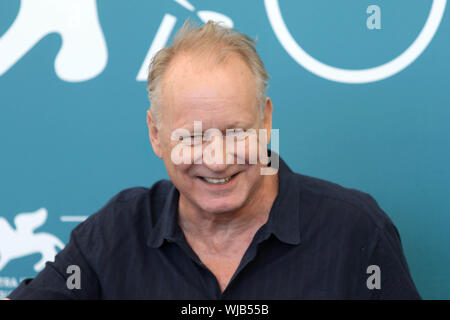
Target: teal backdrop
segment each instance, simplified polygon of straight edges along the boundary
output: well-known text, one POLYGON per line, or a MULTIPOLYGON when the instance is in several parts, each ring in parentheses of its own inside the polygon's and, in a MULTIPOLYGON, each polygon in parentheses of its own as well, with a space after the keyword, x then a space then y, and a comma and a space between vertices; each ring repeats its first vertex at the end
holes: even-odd
POLYGON ((4 297, 24 278, 37 275, 35 264, 54 249, 51 241, 67 243, 71 230, 86 217, 94 213, 121 189, 137 186, 149 187, 156 181, 167 177, 163 162, 154 155, 148 140, 146 112, 149 106, 145 83, 138 76, 152 50, 165 44, 188 17, 199 22, 206 17, 223 18, 239 30, 258 40, 257 48, 271 77, 268 93, 274 104, 273 127, 280 131, 280 154, 296 172, 324 179, 371 194, 397 226, 411 273, 421 295, 426 299, 450 299, 450 20, 448 5, 441 16, 433 17, 435 28, 431 39, 410 63, 391 75, 374 81, 349 82, 328 79, 313 72, 292 57, 274 30, 268 10, 277 5, 292 38, 311 57, 333 67, 350 70, 374 68, 392 61, 401 55, 416 41, 431 15, 432 6, 445 6, 446 0, 340 0, 278 0, 215 1, 207 0, 172 1, 93 1, 8 0, 0 2, 0 217, 0 297, 4 297), (379 17, 366 11, 371 4, 379 7, 379 17), (49 238, 45 245, 37 245, 39 236, 49 238), (381 29, 367 27, 375 18, 381 29))

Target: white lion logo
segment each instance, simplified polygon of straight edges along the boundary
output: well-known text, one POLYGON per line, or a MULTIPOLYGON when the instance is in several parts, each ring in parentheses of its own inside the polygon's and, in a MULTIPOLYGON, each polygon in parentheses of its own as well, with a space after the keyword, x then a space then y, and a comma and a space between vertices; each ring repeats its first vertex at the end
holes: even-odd
POLYGON ((96 0, 21 0, 19 12, 14 22, 4 35, 0 37, 0 76, 6 72, 46 35, 52 33, 58 33, 62 39, 62 45, 55 59, 55 71, 60 79, 70 82, 86 81, 100 74, 106 66, 108 53, 104 37, 98 17, 96 0))
POLYGON ((42 259, 34 265, 34 269, 37 273, 43 269, 47 261, 52 261, 57 252, 56 248, 62 249, 64 245, 58 238, 48 233, 42 233, 33 234, 34 230, 43 225, 47 218, 47 209, 41 208, 36 211, 28 213, 19 213, 14 219, 16 230, 13 229, 5 218, 0 217, 0 271, 4 268, 9 261, 25 256, 36 253, 41 253, 42 259))

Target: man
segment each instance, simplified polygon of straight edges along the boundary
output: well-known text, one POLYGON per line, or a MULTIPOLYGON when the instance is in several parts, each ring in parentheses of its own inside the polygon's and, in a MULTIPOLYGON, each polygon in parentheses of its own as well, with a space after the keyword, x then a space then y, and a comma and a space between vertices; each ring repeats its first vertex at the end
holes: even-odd
POLYGON ((410 276, 396 228, 370 195, 325 181, 293 173, 281 158, 276 171, 277 154, 269 151, 271 163, 264 161, 266 154, 256 151, 266 150, 270 137, 273 106, 266 94, 268 76, 251 40, 244 35, 208 21, 201 29, 186 23, 178 33, 172 46, 162 49, 153 59, 148 78, 148 87, 151 107, 147 114, 150 141, 156 155, 164 160, 170 181, 159 181, 150 188, 134 188, 121 191, 100 210, 74 229, 69 243, 35 279, 27 279, 10 295, 11 299, 310 299, 415 299, 420 297, 410 276), (244 148, 225 143, 221 133, 243 143, 244 148), (78 282, 71 274, 74 267, 79 269, 78 282), (257 136, 258 148, 251 144, 257 136), (266 174, 270 164, 274 174, 266 174))

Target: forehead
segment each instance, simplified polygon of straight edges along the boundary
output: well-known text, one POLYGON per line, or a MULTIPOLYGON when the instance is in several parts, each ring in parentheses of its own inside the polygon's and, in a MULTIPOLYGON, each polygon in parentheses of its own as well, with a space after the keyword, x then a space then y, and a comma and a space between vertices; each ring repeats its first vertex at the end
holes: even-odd
POLYGON ((238 118, 243 123, 253 123, 258 112, 255 78, 246 63, 236 55, 231 56, 221 63, 217 63, 209 59, 201 59, 186 55, 181 55, 174 58, 164 76, 162 82, 162 120, 168 120, 177 127, 187 127, 183 124, 192 124, 194 120, 204 122, 209 127, 227 126, 227 122, 237 122, 238 118))

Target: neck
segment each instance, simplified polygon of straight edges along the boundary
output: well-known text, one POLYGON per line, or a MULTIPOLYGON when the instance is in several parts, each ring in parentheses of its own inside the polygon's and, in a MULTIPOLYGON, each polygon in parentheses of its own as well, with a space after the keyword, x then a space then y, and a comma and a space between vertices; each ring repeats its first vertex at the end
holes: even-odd
POLYGON ((267 175, 262 177, 262 182, 252 194, 244 206, 234 211, 217 214, 206 212, 197 207, 182 204, 186 202, 180 197, 178 221, 182 230, 189 237, 213 246, 226 246, 235 240, 253 236, 260 227, 267 222, 273 203, 278 193, 278 175, 267 175))

